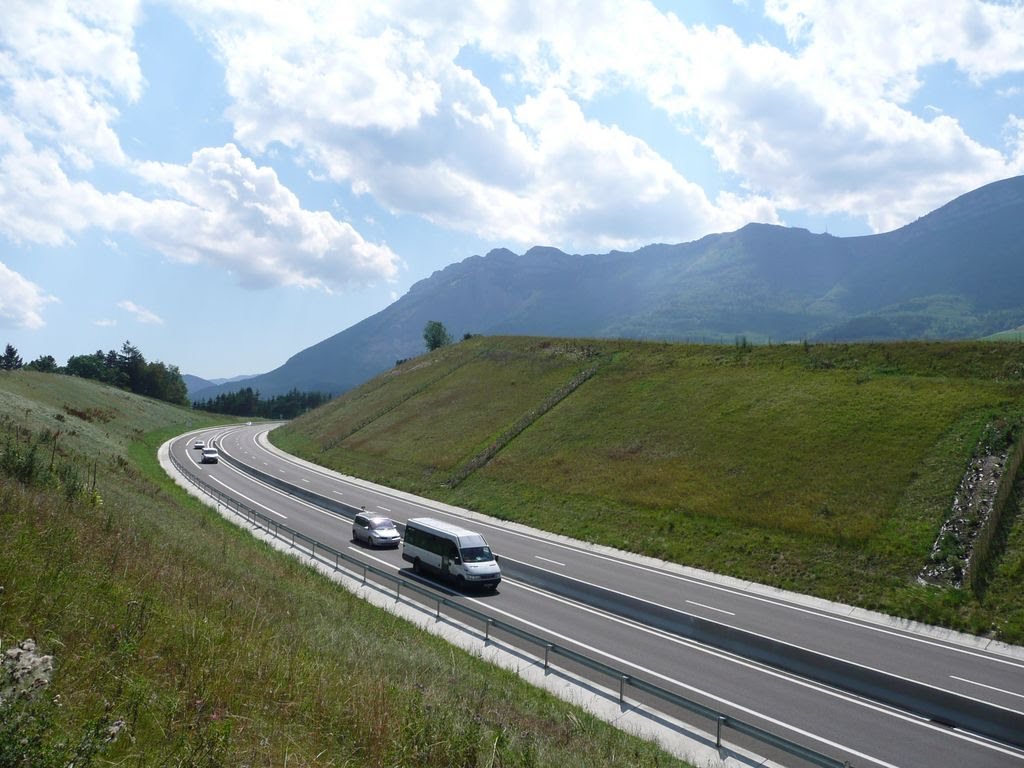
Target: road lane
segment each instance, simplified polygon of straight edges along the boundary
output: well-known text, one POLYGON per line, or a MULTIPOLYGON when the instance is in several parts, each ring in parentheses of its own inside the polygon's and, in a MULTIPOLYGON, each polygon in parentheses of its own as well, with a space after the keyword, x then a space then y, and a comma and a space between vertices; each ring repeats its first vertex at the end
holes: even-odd
MULTIPOLYGON (((762 719, 767 725, 806 735, 815 749, 830 745, 860 759, 853 764, 934 765, 991 765, 1024 764, 1017 750, 1007 750, 862 700, 709 649, 696 647, 688 641, 564 600, 554 598, 509 579, 497 595, 471 599, 505 618, 529 616, 530 620, 516 619, 589 649, 594 649, 677 687, 686 695, 705 691, 719 707, 723 701, 740 713, 762 719), (933 755, 935 762, 918 762, 921 755, 933 755), (964 762, 943 762, 955 755, 964 762)), ((299 501, 222 463, 211 475, 234 485, 261 504, 288 513, 292 527, 302 524, 307 535, 337 548, 346 548, 351 529, 346 518, 299 501)), ((360 486, 346 485, 346 503, 361 502, 359 506, 386 506, 398 520, 428 512, 439 516, 444 511, 422 501, 409 501, 394 495, 381 497, 360 486)), ((369 554, 375 561, 392 563, 396 571, 405 569, 398 552, 370 552, 354 546, 352 552, 369 554)), ((307 478, 311 487, 338 481, 293 465, 290 474, 307 478)), ((522 546, 526 538, 518 533, 507 542, 528 552, 531 546, 522 546)), ((245 444, 245 437, 227 431, 219 435, 217 443, 241 437, 240 444, 245 444)), ((576 548, 558 542, 553 551, 570 552, 576 548)), ((606 564, 615 559, 599 552, 599 562, 606 564)), ((493 533, 488 529, 487 537, 498 552, 493 533)), ((563 572, 563 565, 540 563, 563 572)), ((192 450, 182 441, 177 452, 192 450)), ((707 604, 713 612, 728 610, 707 604)), ((261 453, 248 447, 253 456, 261 453)))
MULTIPOLYGON (((977 698, 1016 711, 1024 711, 1021 697, 1014 694, 1024 692, 1024 649, 1016 649, 1017 656, 965 645, 859 617, 848 607, 826 610, 777 595, 741 590, 729 585, 622 558, 617 555, 547 538, 535 532, 512 531, 497 521, 474 521, 496 551, 521 562, 533 562, 538 556, 567 565, 535 564, 559 573, 570 572, 579 582, 617 590, 662 606, 803 648, 809 648, 829 656, 971 698, 977 698)), ((422 514, 465 521, 464 513, 453 515, 442 505, 423 499, 410 500, 395 491, 377 491, 362 483, 346 482, 325 469, 309 467, 291 457, 282 457, 255 437, 265 429, 229 433, 255 461, 279 461, 291 466, 293 475, 305 477, 309 489, 330 496, 341 482, 346 490, 345 502, 371 510, 383 505, 398 522, 422 514)))

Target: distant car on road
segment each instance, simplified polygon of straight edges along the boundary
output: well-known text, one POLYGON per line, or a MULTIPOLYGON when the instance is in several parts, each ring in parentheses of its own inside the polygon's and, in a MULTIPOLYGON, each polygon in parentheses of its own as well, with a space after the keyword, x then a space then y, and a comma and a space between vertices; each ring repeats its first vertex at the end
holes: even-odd
POLYGON ((199 439, 194 442, 193 447, 195 449, 201 449, 199 450, 205 449, 206 445, 204 440, 199 439))
POLYGON ((352 526, 352 537, 354 541, 363 541, 371 546, 380 547, 398 547, 401 541, 400 535, 393 521, 388 517, 370 513, 360 513, 355 516, 352 526))
POLYGON ((201 462, 205 464, 208 463, 219 463, 219 451, 215 448, 205 448, 202 453, 201 462))

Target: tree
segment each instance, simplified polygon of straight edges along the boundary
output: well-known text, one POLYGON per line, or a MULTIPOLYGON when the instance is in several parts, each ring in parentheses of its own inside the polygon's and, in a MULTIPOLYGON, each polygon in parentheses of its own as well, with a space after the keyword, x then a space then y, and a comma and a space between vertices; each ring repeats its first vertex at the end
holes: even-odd
POLYGON ((426 323, 423 334, 427 351, 433 351, 452 342, 452 338, 442 322, 431 320, 426 323))
POLYGON ((142 352, 129 341, 125 341, 119 353, 113 350, 105 353, 101 350, 91 355, 70 356, 63 372, 78 377, 100 381, 142 395, 181 405, 188 405, 187 387, 177 367, 159 362, 147 362, 142 352))
POLYGON ((88 379, 103 381, 106 373, 105 358, 103 351, 98 351, 97 353, 84 355, 73 355, 67 360, 66 371, 70 375, 88 379))
POLYGON ((7 370, 16 370, 23 367, 23 360, 19 355, 16 348, 12 344, 7 344, 3 355, 0 359, 0 369, 7 370))
POLYGON ((57 372, 58 368, 55 358, 51 355, 42 355, 35 360, 25 365, 25 370, 31 370, 40 372, 51 373, 57 372))
POLYGON ((121 351, 114 356, 116 368, 119 372, 119 376, 124 382, 123 386, 131 391, 142 394, 151 394, 143 392, 147 361, 139 349, 126 340, 122 346, 121 351))

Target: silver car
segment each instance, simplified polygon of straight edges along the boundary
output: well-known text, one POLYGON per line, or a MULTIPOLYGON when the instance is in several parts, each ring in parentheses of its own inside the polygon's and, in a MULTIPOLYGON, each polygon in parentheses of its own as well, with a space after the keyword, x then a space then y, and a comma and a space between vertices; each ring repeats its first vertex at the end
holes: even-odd
POLYGON ((219 451, 215 448, 205 448, 202 452, 201 463, 207 464, 208 463, 219 463, 219 451))
POLYGON ((373 547, 398 547, 401 541, 400 535, 393 521, 388 517, 370 513, 360 513, 355 516, 352 525, 352 541, 362 541, 373 547))

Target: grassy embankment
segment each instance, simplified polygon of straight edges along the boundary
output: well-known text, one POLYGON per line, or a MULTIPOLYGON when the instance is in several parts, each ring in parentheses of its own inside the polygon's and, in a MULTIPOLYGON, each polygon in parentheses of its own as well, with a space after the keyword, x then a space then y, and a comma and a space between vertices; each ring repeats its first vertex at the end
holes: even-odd
POLYGON ((17 702, 0 707, 0 765, 44 767, 73 765, 306 766, 594 766, 679 765, 663 753, 366 604, 282 554, 258 542, 173 486, 156 463, 155 450, 163 440, 186 429, 215 423, 211 416, 162 404, 79 379, 41 374, 0 372, 0 465, 10 471, 0 471, 0 647, 9 648, 29 636, 56 659, 53 682, 34 703, 17 702), (123 727, 115 741, 107 742, 110 727, 123 727))
POLYGON ((1014 510, 1007 516, 998 558, 981 596, 915 584, 980 434, 992 419, 1020 419, 1024 411, 1024 344, 920 343, 752 347, 478 337, 408 362, 272 434, 280 447, 339 470, 536 527, 697 567, 933 623, 1024 642, 1024 533, 1014 510), (444 483, 580 370, 595 366, 598 372, 453 489, 444 483))

